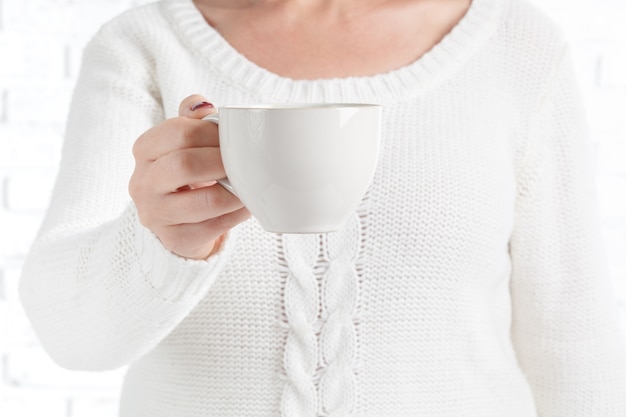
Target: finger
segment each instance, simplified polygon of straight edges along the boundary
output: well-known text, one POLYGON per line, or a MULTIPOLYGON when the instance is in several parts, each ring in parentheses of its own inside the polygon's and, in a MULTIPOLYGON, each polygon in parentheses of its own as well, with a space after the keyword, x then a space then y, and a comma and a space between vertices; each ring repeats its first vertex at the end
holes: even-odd
POLYGON ((167 249, 184 257, 198 259, 205 259, 211 252, 214 245, 210 245, 211 247, 207 249, 207 243, 226 233, 231 229, 242 222, 250 218, 250 213, 245 207, 216 218, 193 224, 182 224, 168 227, 167 234, 162 236, 161 240, 163 244, 167 249))
POLYGON ((187 97, 179 103, 179 116, 182 116, 196 119, 200 119, 210 114, 213 114, 217 112, 215 106, 211 103, 204 97, 198 94, 194 94, 187 97))
POLYGON ((188 223, 199 223, 209 219, 218 217, 237 210, 243 207, 243 203, 235 196, 221 186, 216 184, 211 186, 168 194, 161 201, 159 213, 164 224, 173 225, 188 223))
POLYGON ((219 148, 211 147, 197 148, 183 149, 171 152, 159 158, 151 164, 146 167, 146 175, 150 180, 149 184, 154 184, 154 191, 158 193, 169 193, 174 192, 187 185, 211 182, 226 176, 219 148))
POLYGON ((138 162, 152 162, 169 153, 182 149, 205 147, 219 147, 219 140, 217 132, 217 127, 214 123, 183 117, 169 119, 157 126, 150 129, 138 138, 133 147, 133 155, 138 162))

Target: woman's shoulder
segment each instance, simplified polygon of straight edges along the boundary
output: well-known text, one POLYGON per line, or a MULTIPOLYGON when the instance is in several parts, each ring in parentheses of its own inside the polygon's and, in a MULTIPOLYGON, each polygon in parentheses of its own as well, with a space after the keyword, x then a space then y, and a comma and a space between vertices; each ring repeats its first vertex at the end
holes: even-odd
POLYGON ((550 48, 556 47, 561 48, 566 41, 562 28, 556 20, 555 20, 542 9, 532 0, 507 0, 508 6, 502 20, 501 31, 505 38, 514 46, 522 47, 526 46, 533 49, 550 48))
POLYGON ((569 46, 569 41, 560 24, 542 9, 532 0, 506 0, 508 5, 498 27, 494 41, 496 49, 506 68, 527 69, 523 72, 517 71, 524 79, 519 81, 526 85, 534 80, 541 84, 545 83, 562 60, 565 52, 569 46))
POLYGON ((159 1, 133 7, 110 19, 101 25, 87 43, 83 52, 83 62, 102 63, 117 63, 124 71, 136 72, 141 69, 150 72, 156 58, 159 54, 159 49, 177 39, 163 10, 162 1, 159 1))
POLYGON ((166 34, 169 23, 163 11, 162 0, 153 2, 133 7, 127 10, 107 21, 100 27, 92 38, 92 42, 121 41, 128 43, 134 41, 139 43, 148 44, 152 41, 157 41, 166 34))

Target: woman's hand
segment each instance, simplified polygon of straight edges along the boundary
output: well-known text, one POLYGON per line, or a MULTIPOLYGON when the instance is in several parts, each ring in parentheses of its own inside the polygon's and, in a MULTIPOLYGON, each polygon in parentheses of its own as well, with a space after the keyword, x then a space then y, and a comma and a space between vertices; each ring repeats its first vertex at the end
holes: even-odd
POLYGON ((178 117, 170 119, 150 129, 138 138, 133 148, 133 153, 136 163, 134 172, 129 183, 129 192, 136 205, 140 222, 154 233, 168 250, 182 257, 194 259, 205 259, 218 250, 225 233, 233 227, 248 218, 250 214, 240 200, 215 182, 226 176, 223 168, 216 125, 200 119, 208 114, 215 113, 215 109, 200 95, 191 95, 181 102, 178 117))

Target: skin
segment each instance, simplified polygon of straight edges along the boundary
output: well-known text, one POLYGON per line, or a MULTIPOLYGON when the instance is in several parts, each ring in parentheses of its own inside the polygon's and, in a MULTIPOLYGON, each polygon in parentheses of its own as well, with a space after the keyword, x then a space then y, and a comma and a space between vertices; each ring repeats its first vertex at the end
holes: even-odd
POLYGON ((464 15, 471 0, 269 0, 265 1, 235 0, 230 7, 215 5, 216 0, 197 0, 196 4, 207 20, 232 46, 257 65, 282 76, 297 79, 310 79, 372 75, 388 72, 413 62, 440 41, 464 15))
MULTIPOLYGON (((373 75, 388 72, 412 63, 438 43, 466 13, 471 0, 196 0, 195 4, 207 21, 237 50, 257 65, 281 76, 296 79, 313 79, 373 75)), ((138 138, 133 149, 136 166, 129 183, 129 191, 136 205, 141 223, 153 232, 167 249, 180 256, 192 259, 206 259, 216 252, 227 231, 251 216, 239 200, 214 181, 226 177, 220 155, 216 125, 198 119, 216 111, 212 106, 193 107, 209 99, 194 94, 180 102, 179 117, 167 120, 147 131, 138 138)))

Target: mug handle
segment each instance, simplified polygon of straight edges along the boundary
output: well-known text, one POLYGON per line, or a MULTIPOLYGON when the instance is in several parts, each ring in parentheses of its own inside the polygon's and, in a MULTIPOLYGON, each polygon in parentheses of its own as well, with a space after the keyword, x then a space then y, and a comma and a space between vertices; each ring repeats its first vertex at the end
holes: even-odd
MULTIPOLYGON (((225 178, 219 179, 217 181, 221 186, 234 195, 238 197, 231 184, 227 177, 223 177, 225 178)), ((213 123, 218 126, 219 126, 219 113, 214 113, 216 114, 211 114, 204 117, 202 119, 213 123)))

